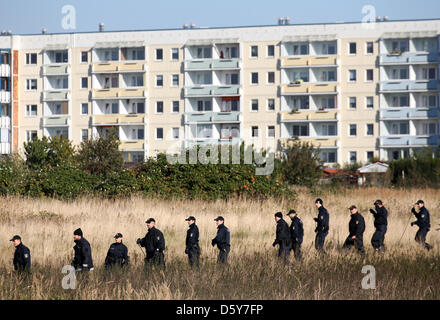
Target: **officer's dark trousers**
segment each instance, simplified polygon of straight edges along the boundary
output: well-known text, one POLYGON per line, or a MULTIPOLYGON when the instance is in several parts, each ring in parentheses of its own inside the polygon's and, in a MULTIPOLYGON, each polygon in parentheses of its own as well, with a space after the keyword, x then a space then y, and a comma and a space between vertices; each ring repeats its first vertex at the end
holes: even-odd
POLYGON ((387 226, 385 225, 380 225, 382 226, 377 226, 375 232, 372 237, 371 242, 372 245, 375 250, 383 250, 385 249, 384 244, 385 235, 387 230, 387 226))
POLYGON ((146 257, 145 261, 148 266, 160 266, 165 267, 164 256, 163 252, 154 252, 150 253, 147 253, 147 257, 146 257))
POLYGON ((363 236, 358 236, 354 239, 353 240, 351 236, 348 236, 344 243, 343 248, 346 249, 350 249, 354 246, 356 247, 359 252, 363 253, 365 252, 363 244, 363 236))
POLYGON ((324 245, 325 239, 328 234, 328 232, 317 232, 315 239, 315 248, 318 252, 326 254, 325 250, 324 249, 324 245))
POLYGON ((301 245, 302 243, 295 240, 293 240, 292 243, 292 248, 290 248, 294 251, 294 255, 296 259, 300 259, 301 257, 301 245))
POLYGON ((218 263, 221 263, 226 264, 227 262, 228 255, 230 251, 230 247, 228 245, 227 247, 220 249, 219 248, 218 263))
POLYGON ((415 240, 423 246, 426 250, 432 249, 432 246, 424 241, 426 241, 426 238, 428 231, 429 233, 429 228, 419 228, 419 229, 416 234, 415 239, 415 240))
POLYGON ((282 257, 285 260, 287 260, 289 256, 291 247, 291 243, 290 240, 281 240, 281 242, 279 244, 278 257, 282 257))
POLYGON ((193 248, 188 249, 188 258, 189 264, 191 267, 196 266, 197 268, 199 267, 200 253, 200 249, 195 247, 193 248))

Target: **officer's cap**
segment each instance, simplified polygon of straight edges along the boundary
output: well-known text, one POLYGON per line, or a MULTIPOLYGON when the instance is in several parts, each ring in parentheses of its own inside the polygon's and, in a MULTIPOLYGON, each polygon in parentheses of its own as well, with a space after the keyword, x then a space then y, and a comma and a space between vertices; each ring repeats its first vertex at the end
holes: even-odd
POLYGON ((218 216, 218 217, 213 220, 215 221, 224 221, 224 218, 222 216, 218 216))
POLYGON ((273 215, 276 217, 282 218, 282 213, 280 212, 278 212, 273 215))
POLYGON ((21 237, 18 235, 14 235, 12 239, 10 239, 10 241, 21 240, 21 237))
POLYGON ((152 222, 155 222, 155 219, 153 218, 148 218, 150 219, 146 220, 147 225, 148 224, 152 222))
POLYGON ((287 214, 288 216, 292 214, 296 214, 296 211, 293 209, 289 210, 289 212, 287 214))
POLYGON ((83 237, 81 236, 83 236, 83 232, 82 232, 81 228, 79 228, 75 230, 73 234, 76 235, 83 237))
POLYGON ((120 238, 124 237, 123 236, 121 233, 117 233, 114 237, 115 239, 120 238))
POLYGON ((423 200, 419 200, 415 203, 418 204, 424 204, 424 201, 423 200))
POLYGON ((349 210, 357 209, 357 208, 355 205, 351 205, 349 208, 349 210))
POLYGON ((189 216, 189 217, 184 220, 186 221, 196 221, 196 218, 193 216, 189 216))

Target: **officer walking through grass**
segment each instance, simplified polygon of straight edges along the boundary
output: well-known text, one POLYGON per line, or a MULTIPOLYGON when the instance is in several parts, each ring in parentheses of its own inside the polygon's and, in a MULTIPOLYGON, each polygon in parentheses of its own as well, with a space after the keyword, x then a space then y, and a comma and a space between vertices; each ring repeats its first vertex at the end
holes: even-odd
POLYGON ((319 198, 315 200, 315 205, 318 209, 318 216, 314 219, 317 224, 315 231, 316 232, 315 243, 315 248, 319 253, 327 254, 324 249, 324 245, 325 239, 328 234, 329 230, 329 214, 326 208, 324 208, 322 199, 319 198))
POLYGON ((148 231, 144 238, 141 239, 139 238, 136 243, 140 245, 146 249, 146 256, 145 261, 147 265, 154 266, 152 265, 165 267, 164 256, 165 244, 165 240, 163 234, 160 230, 155 227, 155 218, 149 218, 146 222, 148 231))
POLYGON ((363 244, 363 234, 365 230, 365 222, 363 217, 358 211, 357 206, 352 205, 349 208, 351 214, 351 218, 349 224, 349 235, 345 241, 343 247, 345 249, 351 249, 354 245, 360 253, 364 254, 365 252, 363 244))
POLYGON ((417 220, 413 222, 411 222, 411 226, 416 225, 420 228, 419 229, 416 234, 415 239, 418 243, 422 245, 425 249, 429 250, 433 248, 430 244, 426 243, 426 238, 427 234, 430 230, 431 225, 430 224, 430 216, 429 212, 426 208, 423 200, 418 200, 416 203, 419 209, 418 213, 414 208, 414 206, 411 210, 412 214, 413 213, 417 220))
POLYGON ((13 262, 14 270, 20 272, 18 273, 25 272, 30 272, 31 262, 30 250, 22 243, 21 238, 19 235, 15 235, 10 240, 13 244, 15 248, 14 256, 13 258, 13 262))
POLYGON ((74 240, 75 244, 74 248, 74 258, 72 264, 77 271, 93 271, 94 269, 91 250, 91 247, 88 241, 83 237, 83 233, 80 227, 74 231, 74 240))
POLYGON ((291 240, 289 227, 285 220, 282 217, 282 213, 278 211, 275 215, 276 227, 276 238, 272 245, 274 246, 279 245, 278 257, 282 257, 285 262, 287 260, 290 252, 291 244, 291 240))
POLYGON ((224 219, 222 216, 218 216, 214 221, 216 221, 217 227, 218 228, 216 237, 211 241, 212 246, 213 246, 217 245, 219 252, 218 259, 218 263, 226 264, 227 262, 228 255, 230 251, 230 232, 228 228, 224 225, 224 219))
POLYGON ((105 268, 110 269, 114 266, 123 267, 128 265, 129 263, 128 248, 122 243, 123 237, 122 233, 118 233, 114 236, 115 242, 110 247, 107 253, 105 260, 105 268))
POLYGON ((387 221, 388 213, 381 200, 377 200, 374 202, 375 210, 371 209, 369 210, 372 215, 373 213, 374 219, 374 225, 376 229, 372 237, 371 242, 373 248, 377 251, 385 251, 384 241, 387 228, 387 221))
POLYGON ((191 216, 185 219, 188 223, 189 229, 188 227, 186 238, 186 245, 185 252, 188 256, 189 265, 192 267, 195 265, 198 269, 199 265, 200 256, 199 235, 199 230, 196 224, 196 218, 193 216, 191 216))
POLYGON ((296 259, 300 259, 301 257, 301 246, 303 241, 303 237, 304 233, 303 224, 301 220, 298 216, 295 210, 294 211, 293 209, 288 212, 287 216, 289 216, 291 220, 290 230, 291 244, 291 251, 292 249, 294 251, 294 255, 296 259))

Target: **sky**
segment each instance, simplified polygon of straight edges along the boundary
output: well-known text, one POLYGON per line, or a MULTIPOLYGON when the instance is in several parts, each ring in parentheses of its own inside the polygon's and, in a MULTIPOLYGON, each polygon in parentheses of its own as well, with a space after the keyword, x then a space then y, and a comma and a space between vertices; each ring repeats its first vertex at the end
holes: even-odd
POLYGON ((121 30, 137 30, 182 28, 183 24, 194 24, 198 27, 221 27, 277 24, 278 18, 289 16, 292 24, 313 23, 349 22, 360 21, 366 15, 362 13, 362 8, 367 5, 371 5, 375 8, 376 16, 388 16, 390 20, 440 18, 440 0, 306 0, 264 0, 154 0, 4 0, 0 0, 0 30, 11 30, 13 34, 32 34, 41 33, 42 27, 51 33, 97 31, 99 22, 104 22, 106 31, 121 30), (72 5, 75 10, 75 29, 63 29, 62 20, 66 21, 66 14, 61 13, 65 5, 72 5))

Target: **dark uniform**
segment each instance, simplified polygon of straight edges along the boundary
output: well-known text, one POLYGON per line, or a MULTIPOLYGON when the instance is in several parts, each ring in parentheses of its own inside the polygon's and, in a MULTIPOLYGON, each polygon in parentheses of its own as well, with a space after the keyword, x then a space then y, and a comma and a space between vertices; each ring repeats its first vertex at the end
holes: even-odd
POLYGON ((318 217, 313 219, 317 222, 317 226, 315 230, 316 234, 315 243, 315 247, 318 252, 325 253, 324 246, 325 239, 328 234, 329 230, 329 214, 327 210, 322 206, 318 208, 318 217))
POLYGON ((81 239, 73 241, 77 244, 73 247, 75 255, 73 260, 72 263, 76 270, 80 271, 83 270, 94 270, 93 262, 92 258, 91 247, 88 241, 83 237, 81 237, 81 239))
POLYGON ((228 228, 223 224, 218 225, 218 229, 216 237, 212 240, 212 246, 217 245, 218 249, 219 249, 218 262, 221 263, 227 263, 227 258, 230 251, 230 232, 228 228))
POLYGON ((164 257, 165 244, 165 240, 163 234, 159 229, 154 227, 150 228, 144 238, 138 239, 137 243, 146 248, 146 256, 145 261, 147 264, 154 265, 165 266, 164 257))
POLYGON ((24 272, 22 271, 30 272, 31 262, 30 250, 22 243, 19 244, 19 245, 15 247, 15 249, 13 261, 14 270, 20 272, 24 272))
POLYGON ((359 252, 363 253, 365 252, 363 244, 363 234, 365 230, 365 222, 363 216, 358 212, 354 214, 351 214, 351 218, 349 224, 349 235, 344 243, 343 248, 349 249, 353 246, 355 246, 359 252), (351 238, 355 235, 355 239, 351 238))
POLYGON ((303 226, 301 219, 296 216, 292 219, 292 221, 290 226, 290 230, 291 242, 292 244, 291 248, 294 252, 295 258, 298 258, 297 259, 301 257, 301 247, 303 240, 304 231, 303 226))
POLYGON ((199 266, 200 253, 199 240, 199 231, 197 225, 193 222, 189 227, 187 231, 186 240, 186 247, 185 252, 188 256, 189 263, 191 267, 195 264, 198 268, 199 266))
POLYGON ((417 242, 424 246, 424 248, 428 250, 432 249, 432 246, 430 244, 426 243, 426 238, 427 234, 430 230, 430 216, 429 212, 426 208, 425 206, 422 206, 418 212, 413 208, 412 207, 412 212, 415 216, 417 220, 416 221, 411 223, 411 226, 416 225, 420 228, 419 229, 416 234, 415 239, 417 242))
POLYGON ((277 221, 276 232, 276 238, 273 244, 274 248, 277 244, 279 245, 278 256, 283 258, 285 261, 288 257, 290 252, 291 244, 291 239, 289 227, 285 220, 281 218, 277 221))
POLYGON ((107 253, 107 255, 105 259, 105 269, 109 269, 115 265, 120 267, 127 266, 129 263, 128 250, 126 246, 121 242, 122 243, 113 243, 110 247, 107 253))
POLYGON ((371 243, 374 249, 378 251, 385 249, 384 242, 385 236, 387 229, 387 222, 388 212, 384 206, 380 207, 375 203, 375 209, 377 210, 370 209, 370 212, 373 214, 374 218, 375 233, 372 235, 371 243))

